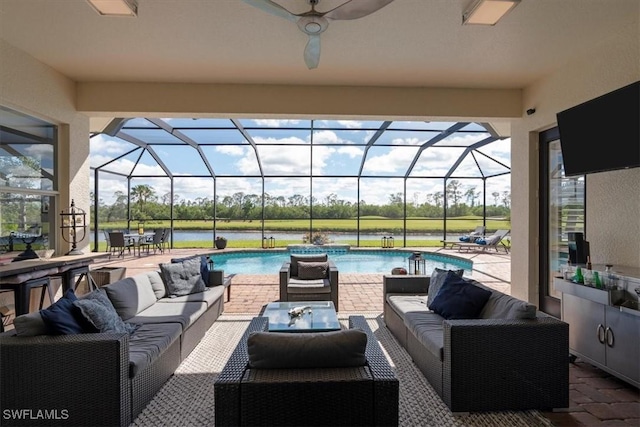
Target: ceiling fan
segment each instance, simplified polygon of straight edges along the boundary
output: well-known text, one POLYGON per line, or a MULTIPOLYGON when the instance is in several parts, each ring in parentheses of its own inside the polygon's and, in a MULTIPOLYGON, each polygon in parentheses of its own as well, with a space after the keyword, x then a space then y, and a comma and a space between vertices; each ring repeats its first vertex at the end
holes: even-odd
POLYGON ((246 3, 262 10, 268 13, 284 18, 297 24, 301 31, 309 36, 304 55, 305 62, 310 70, 318 67, 320 56, 320 34, 326 30, 329 24, 329 20, 348 20, 357 19, 368 15, 378 10, 395 0, 348 0, 344 3, 326 12, 319 12, 314 9, 320 0, 307 0, 311 6, 311 10, 303 13, 297 14, 292 13, 278 4, 270 0, 242 0, 246 3))

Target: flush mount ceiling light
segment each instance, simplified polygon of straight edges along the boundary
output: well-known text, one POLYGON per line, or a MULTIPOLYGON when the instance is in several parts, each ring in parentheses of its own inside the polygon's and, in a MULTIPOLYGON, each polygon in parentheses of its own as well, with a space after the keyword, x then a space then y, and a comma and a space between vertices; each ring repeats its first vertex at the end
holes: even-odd
POLYGON ((87 0, 90 5, 101 15, 106 16, 131 17, 137 17, 137 0, 87 0))
POLYGON ((504 16, 520 2, 520 0, 478 0, 471 4, 471 5, 463 14, 463 25, 486 25, 493 26, 504 16))

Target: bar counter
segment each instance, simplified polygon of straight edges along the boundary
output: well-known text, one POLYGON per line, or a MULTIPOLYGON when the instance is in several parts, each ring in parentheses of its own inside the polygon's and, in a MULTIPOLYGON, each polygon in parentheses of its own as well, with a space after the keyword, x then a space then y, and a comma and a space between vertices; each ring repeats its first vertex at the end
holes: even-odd
POLYGON ((29 309, 31 287, 27 284, 30 280, 42 277, 55 275, 61 277, 63 290, 74 289, 77 282, 83 275, 87 275, 87 280, 91 282, 88 265, 93 263, 96 259, 109 256, 108 252, 95 252, 81 255, 70 255, 48 258, 28 259, 0 265, 0 290, 12 290, 14 294, 16 316, 27 313, 29 309), (80 276, 75 282, 76 276, 80 276))

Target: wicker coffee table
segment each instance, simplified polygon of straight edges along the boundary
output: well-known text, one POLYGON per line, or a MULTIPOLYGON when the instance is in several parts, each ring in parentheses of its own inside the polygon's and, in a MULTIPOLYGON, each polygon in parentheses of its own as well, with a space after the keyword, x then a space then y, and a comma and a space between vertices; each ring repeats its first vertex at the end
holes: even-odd
POLYGON ((316 332, 340 330, 341 326, 337 316, 333 301, 321 302, 315 301, 311 302, 297 301, 295 302, 275 302, 267 304, 261 316, 268 317, 269 321, 268 331, 273 332, 316 332), (302 308, 305 307, 304 312, 297 316, 290 315, 289 310, 296 308, 302 308))

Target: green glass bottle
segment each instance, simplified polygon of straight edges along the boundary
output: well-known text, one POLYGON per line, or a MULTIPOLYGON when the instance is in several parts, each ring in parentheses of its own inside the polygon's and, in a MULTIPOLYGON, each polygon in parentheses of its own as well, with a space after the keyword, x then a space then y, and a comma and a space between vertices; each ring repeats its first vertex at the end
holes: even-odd
POLYGON ((579 267, 576 267, 575 276, 574 274, 573 281, 576 283, 584 283, 584 278, 583 276, 581 267, 577 266, 579 267))
POLYGON ((602 289, 602 282, 599 275, 598 271, 594 271, 593 274, 594 283, 596 288, 601 289, 602 289))

